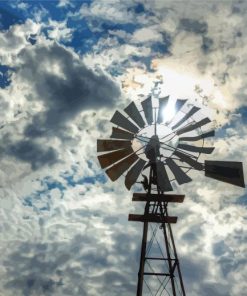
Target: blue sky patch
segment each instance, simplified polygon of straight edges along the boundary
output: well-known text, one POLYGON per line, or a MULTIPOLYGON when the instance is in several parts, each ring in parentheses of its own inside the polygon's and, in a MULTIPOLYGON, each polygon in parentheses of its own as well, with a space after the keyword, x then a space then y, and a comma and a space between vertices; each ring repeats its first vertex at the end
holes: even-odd
POLYGON ((237 204, 247 207, 247 194, 245 194, 243 195, 238 198, 237 199, 235 203, 236 204, 237 204))
POLYGON ((145 9, 143 4, 142 3, 138 3, 134 8, 135 13, 138 14, 145 12, 145 9))
POLYGON ((243 124, 247 124, 247 106, 243 106, 245 107, 242 107, 236 110, 236 113, 241 115, 241 119, 243 122, 243 124))
POLYGON ((86 21, 84 20, 76 21, 78 20, 69 19, 67 23, 68 28, 72 28, 74 29, 73 36, 71 41, 66 41, 63 43, 67 46, 73 47, 73 49, 77 52, 81 54, 84 54, 91 51, 92 48, 98 41, 103 35, 103 33, 101 32, 96 32, 92 33, 86 21))
POLYGON ((138 27, 138 25, 132 23, 120 24, 115 23, 111 22, 103 22, 101 25, 102 30, 106 32, 110 30, 121 30, 125 31, 129 33, 133 33, 138 27))
POLYGON ((163 55, 169 53, 169 45, 168 45, 164 42, 155 42, 157 43, 153 43, 151 46, 152 52, 155 52, 157 54, 161 54, 163 55))
POLYGON ((17 11, 17 10, 12 8, 8 5, 5 4, 8 4, 4 1, 2 2, 0 2, 0 30, 5 30, 9 29, 9 27, 15 24, 21 24, 25 22, 25 19, 22 14, 17 11))
POLYGON ((61 197, 62 199, 64 195, 63 192, 66 188, 62 183, 56 180, 49 176, 48 176, 41 180, 41 185, 45 188, 42 190, 38 190, 33 193, 30 195, 25 197, 23 201, 23 205, 29 207, 33 208, 35 212, 39 213, 43 211, 50 211, 50 206, 51 198, 50 191, 53 189, 58 189, 61 193, 61 197))
POLYGON ((107 179, 104 173, 100 173, 102 174, 98 174, 94 176, 92 176, 84 177, 76 181, 74 178, 74 175, 67 175, 62 176, 66 181, 68 186, 74 187, 78 185, 89 184, 101 183, 104 184, 107 182, 107 179))
POLYGON ((28 41, 33 45, 35 45, 37 41, 37 37, 36 39, 37 35, 35 34, 29 34, 31 35, 27 38, 27 42, 28 41))
POLYGON ((0 65, 0 87, 2 88, 6 88, 9 84, 10 86, 11 81, 10 76, 11 68, 5 65, 0 65))

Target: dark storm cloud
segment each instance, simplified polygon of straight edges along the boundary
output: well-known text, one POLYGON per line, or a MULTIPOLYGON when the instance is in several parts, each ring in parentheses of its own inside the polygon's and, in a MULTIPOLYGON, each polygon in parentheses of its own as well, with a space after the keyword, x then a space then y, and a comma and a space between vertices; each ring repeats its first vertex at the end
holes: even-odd
POLYGON ((51 147, 43 147, 40 145, 36 143, 31 140, 23 140, 16 142, 6 146, 5 150, 7 155, 13 156, 18 159, 22 161, 30 163, 33 170, 39 169, 41 167, 45 165, 52 165, 58 161, 58 156, 56 150, 51 147))
POLYGON ((200 296, 207 296, 211 295, 216 296, 231 296, 231 295, 229 291, 229 287, 228 285, 224 285, 220 283, 213 283, 207 282, 209 283, 203 283, 201 286, 200 292, 200 296))
POLYGON ((8 269, 8 276, 9 280, 5 286, 8 289, 13 290, 17 290, 23 294, 21 295, 31 295, 32 293, 46 295, 53 295, 54 290, 63 285, 61 271, 64 266, 70 259, 70 255, 65 250, 61 250, 61 245, 57 243, 54 243, 50 245, 42 243, 34 244, 26 242, 19 245, 19 250, 11 254, 11 256, 5 260, 4 264, 8 269), (52 279, 52 276, 56 276, 56 280, 52 279))
POLYGON ((196 225, 194 225, 189 228, 182 236, 181 238, 184 242, 182 243, 191 244, 195 244, 199 242, 205 234, 203 230, 202 229, 202 225, 200 224, 196 225))
POLYGON ((185 276, 185 282, 187 282, 189 284, 194 282, 198 282, 205 278, 209 272, 209 262, 205 259, 207 258, 195 258, 193 259, 190 257, 183 256, 180 261, 181 265, 182 272, 185 276))
POLYGON ((207 53, 211 51, 213 46, 213 40, 211 38, 203 36, 202 41, 202 45, 201 47, 204 53, 207 53))
MULTIPOLYGON (((49 46, 39 45, 22 50, 19 55, 20 63, 16 68, 16 78, 19 82, 28 86, 29 92, 26 97, 28 101, 40 101, 44 107, 43 111, 34 114, 31 120, 24 130, 25 140, 18 141, 10 140, 10 143, 5 143, 3 148, 6 154, 24 162, 30 163, 33 171, 45 165, 52 165, 58 162, 58 152, 46 142, 42 146, 36 143, 33 139, 41 137, 59 137, 63 142, 68 142, 73 140, 70 135, 70 129, 67 123, 71 121, 81 112, 85 110, 96 110, 100 108, 109 108, 113 106, 120 95, 120 90, 116 83, 109 77, 100 70, 95 71, 90 69, 74 54, 56 43, 54 43, 49 46)), ((88 128, 84 126, 81 128, 88 128)))
MULTIPOLYGON (((93 286, 98 289, 95 294, 109 295, 117 295, 117 291, 122 295, 133 295, 136 286, 135 279, 133 282, 133 275, 129 273, 129 269, 125 261, 123 267, 121 261, 117 258, 128 258, 129 249, 119 250, 116 248, 109 250, 105 244, 100 242, 92 236, 83 235, 77 235, 69 241, 64 241, 48 243, 39 243, 23 242, 19 244, 17 249, 3 262, 7 272, 7 281, 4 286, 9 290, 16 291, 24 296, 33 295, 92 295, 89 288, 93 286), (115 257, 114 263, 108 260, 109 254, 115 257), (109 268, 117 261, 119 263, 113 268, 109 268)), ((131 257, 128 262, 131 263, 131 257)), ((123 238, 127 239, 127 235, 123 238)), ((121 244, 123 242, 121 237, 121 244)))
POLYGON ((31 137, 36 136, 41 136, 48 130, 52 130, 63 127, 68 121, 73 120, 75 116, 84 110, 96 110, 103 107, 109 108, 113 106, 120 95, 120 90, 116 83, 108 76, 100 70, 94 71, 88 68, 77 56, 73 55, 70 51, 55 43, 49 46, 38 46, 33 49, 25 49, 19 55, 22 62, 17 72, 19 79, 23 82, 31 85, 31 92, 28 98, 30 100, 39 100, 44 103, 45 111, 34 116, 32 124, 27 127, 26 134, 31 137))
POLYGON ((208 26, 207 23, 203 22, 201 22, 197 20, 186 18, 182 18, 180 21, 180 26, 179 26, 181 30, 186 30, 184 31, 192 32, 196 34, 206 34, 208 30, 208 26))

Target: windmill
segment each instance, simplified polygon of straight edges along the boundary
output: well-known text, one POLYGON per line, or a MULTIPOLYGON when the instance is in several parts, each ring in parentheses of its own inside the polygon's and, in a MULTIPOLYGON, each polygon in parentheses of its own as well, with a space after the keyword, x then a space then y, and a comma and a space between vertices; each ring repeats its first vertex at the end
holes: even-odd
POLYGON ((215 132, 211 120, 203 114, 202 109, 189 103, 187 99, 180 99, 173 100, 169 96, 161 97, 159 92, 154 93, 140 102, 131 102, 124 110, 124 114, 116 110, 111 120, 114 125, 110 139, 97 139, 97 145, 98 159, 101 166, 112 181, 116 181, 120 176, 124 175, 125 185, 128 190, 136 184, 142 185, 144 192, 137 192, 133 194, 133 201, 145 203, 143 215, 129 214, 129 221, 143 222, 143 231, 137 289, 137 296, 148 295, 186 295, 171 225, 177 222, 177 217, 168 215, 168 203, 183 203, 185 195, 170 194, 176 186, 192 181, 189 171, 204 171, 205 176, 237 186, 245 187, 242 162, 205 160, 203 163, 199 158, 212 153, 215 148, 206 146, 206 139, 214 136, 215 132), (163 243, 159 243, 157 237, 162 237, 163 243))

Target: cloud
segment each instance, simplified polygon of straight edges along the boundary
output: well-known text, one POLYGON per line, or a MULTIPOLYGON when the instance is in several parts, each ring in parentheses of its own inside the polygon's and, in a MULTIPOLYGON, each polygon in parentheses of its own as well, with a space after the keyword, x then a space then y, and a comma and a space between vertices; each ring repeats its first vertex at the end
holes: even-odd
POLYGON ((100 108, 108 108, 114 106, 120 94, 120 90, 110 77, 100 70, 96 71, 90 69, 83 64, 83 62, 70 51, 61 46, 56 43, 53 43, 48 46, 38 46, 30 50, 24 50, 19 53, 18 57, 20 61, 17 68, 16 83, 25 84, 30 84, 29 96, 30 100, 36 100, 41 101, 44 107, 45 111, 34 116, 33 124, 26 129, 26 135, 31 136, 35 135, 34 130, 37 130, 37 136, 41 136, 41 129, 52 129, 56 127, 63 126, 81 112, 85 110, 96 110, 100 108))
POLYGON ((208 30, 208 26, 206 22, 201 22, 195 19, 186 18, 182 18, 180 19, 179 28, 180 30, 184 30, 190 32, 192 32, 196 34, 206 34, 208 30))
POLYGON ((59 2, 57 6, 61 8, 62 7, 63 8, 69 6, 73 6, 73 5, 70 0, 59 0, 59 2))
POLYGON ((133 10, 129 9, 132 6, 134 6, 135 2, 128 0, 124 2, 120 1, 108 0, 110 1, 105 2, 97 1, 93 1, 90 5, 88 4, 82 4, 82 5, 78 13, 79 16, 83 18, 87 17, 89 21, 94 19, 94 24, 98 24, 97 23, 98 20, 99 24, 103 21, 113 22, 120 23, 128 23, 133 22, 136 20, 136 16, 133 10))
POLYGON ((33 170, 36 170, 45 165, 52 165, 58 161, 58 156, 56 150, 51 147, 46 148, 42 148, 39 144, 29 140, 22 140, 14 143, 5 147, 5 152, 6 154, 14 157, 22 161, 30 163, 33 170))
POLYGON ((37 23, 32 20, 28 19, 24 24, 20 25, 16 24, 10 27, 8 30, 0 32, 0 40, 1 44, 0 55, 1 63, 8 65, 13 65, 15 64, 14 60, 16 56, 20 51, 22 49, 26 47, 30 44, 28 40, 28 39, 31 35, 35 35, 40 33, 41 25, 37 23))
POLYGON ((49 20, 45 26, 47 29, 47 34, 50 39, 55 40, 58 42, 69 42, 72 40, 73 36, 74 29, 70 28, 68 28, 67 24, 67 20, 61 21, 55 21, 51 19, 49 19, 49 20))
MULTIPOLYGON (((71 188, 67 187, 62 198, 54 192, 47 200, 51 210, 32 213, 32 208, 16 203, 12 211, 4 211, 9 217, 9 221, 15 220, 11 233, 3 231, 6 244, 8 240, 8 235, 12 236, 14 230, 17 226, 19 231, 7 252, 0 252, 4 254, 3 265, 6 269, 6 273, 2 278, 0 289, 6 296, 12 295, 18 291, 24 295, 35 295, 39 293, 43 295, 68 295, 77 295, 81 293, 85 295, 115 295, 118 290, 125 295, 132 295, 136 287, 135 279, 137 268, 136 235, 139 239, 141 235, 132 228, 126 234, 125 227, 127 220, 125 213, 129 204, 126 199, 118 200, 113 192, 104 192, 102 186, 97 188, 97 184, 89 184, 87 188, 84 184, 71 188), (113 214, 113 210, 118 218, 115 223, 102 223, 103 219, 108 221, 113 214), (118 271, 125 269, 124 275, 118 271)), ((113 188, 110 183, 109 189, 113 188)), ((4 214, 1 209, 0 214, 4 214)), ((42 189, 37 186, 38 190, 42 189)))
MULTIPOLYGON (((152 30, 152 35, 145 33, 146 43, 143 39, 142 47, 146 46, 150 41, 149 35, 154 40, 162 34, 168 34, 170 37, 171 47, 169 47, 170 55, 161 58, 159 62, 168 69, 184 70, 189 75, 191 73, 202 80, 210 80, 211 88, 215 88, 213 92, 202 84, 204 93, 212 93, 210 100, 212 107, 216 108, 223 103, 224 110, 232 111, 245 103, 244 97, 245 87, 241 88, 241 84, 245 84, 243 72, 234 71, 245 67, 243 63, 239 63, 239 51, 244 59, 241 43, 245 44, 244 23, 243 19, 240 23, 240 18, 244 18, 244 9, 245 4, 240 5, 243 13, 235 14, 234 9, 235 5, 233 1, 227 4, 221 2, 216 5, 211 3, 203 4, 203 7, 193 2, 189 4, 195 10, 192 17, 187 4, 168 2, 153 1, 151 6, 148 2, 144 2, 145 10, 143 13, 146 17, 139 23, 146 27, 136 29, 132 34, 132 40, 128 34, 125 40, 128 44, 135 40, 134 36, 137 36, 138 32, 152 30), (230 17, 234 27, 229 23, 222 21, 230 17), (214 18, 214 12, 219 16, 214 18), (153 12, 152 18, 148 13, 153 12)), ((121 66, 121 60, 112 58, 111 63, 116 63, 121 66)), ((104 56, 109 57, 112 51, 108 48, 108 52, 104 51, 104 56)), ((134 65, 134 61, 130 60, 128 66, 134 65)), ((114 45, 116 51, 120 47, 114 45)), ((138 66, 141 67, 142 63, 141 61, 138 66)))
POLYGON ((80 141, 79 131, 73 123, 81 113, 90 110, 108 109, 115 105, 120 95, 120 90, 118 86, 109 75, 99 68, 94 70, 85 65, 79 57, 71 51, 54 42, 47 42, 40 40, 38 45, 31 46, 19 51, 15 65, 12 83, 10 87, 1 91, 2 98, 1 102, 4 109, 4 117, 2 134, 8 135, 9 143, 2 143, 2 151, 7 155, 15 158, 24 162, 30 163, 33 169, 37 169, 42 166, 55 164, 61 156, 60 143, 54 144, 52 137, 56 137, 62 140, 64 145, 70 146, 75 140, 80 141), (20 117, 21 115, 26 113, 26 119, 20 117), (50 138, 49 142, 40 139, 50 138), (24 133, 26 140, 22 139, 24 133), (18 124, 18 128, 14 127, 18 124))
MULTIPOLYGON (((40 12, 39 25, 29 20, 30 30, 27 24, 14 26, 0 34, 3 46, 0 52, 3 60, 7 65, 15 67, 10 85, 1 91, 1 148, 0 183, 4 188, 0 190, 1 204, 0 214, 2 239, 1 244, 1 277, 0 294, 7 295, 86 295, 134 295, 136 288, 142 229, 140 224, 127 222, 127 214, 134 211, 130 193, 126 193, 122 178, 114 183, 103 177, 96 155, 96 138, 110 136, 111 125, 109 121, 116 107, 126 106, 126 101, 137 97, 139 93, 147 94, 150 82, 163 72, 166 89, 174 89, 185 95, 185 90, 190 91, 196 96, 206 96, 211 105, 222 109, 221 123, 230 122, 224 131, 215 142, 216 149, 212 159, 246 160, 246 128, 238 116, 229 116, 229 113, 246 104, 245 95, 246 42, 245 23, 246 5, 242 2, 198 3, 194 1, 181 2, 180 1, 144 1, 139 13, 135 12, 136 1, 125 2, 94 1, 90 4, 82 6, 79 14, 91 29, 102 33, 97 43, 83 56, 77 55, 73 49, 48 40, 40 28, 47 28, 48 24, 40 12), (166 35, 170 37, 169 54, 156 53, 152 46, 159 40, 166 35), (116 76, 115 80, 128 86, 128 96, 121 96, 119 88, 107 71, 116 76), (32 46, 28 40, 29 33, 36 34, 37 42, 32 46), (198 83, 198 94, 193 90, 198 83), (111 24, 109 31, 104 23, 111 24)), ((170 208, 171 215, 179 215, 178 224, 173 227, 186 289, 192 296, 203 295, 239 295, 246 290, 245 277, 246 272, 245 215, 245 190, 206 178, 201 174, 194 173, 192 182, 177 189, 186 195, 184 204, 170 208), (242 195, 241 206, 237 199, 242 195)), ((70 37, 65 25, 53 20, 50 36, 61 43, 60 35, 70 37)))
POLYGON ((151 41, 152 42, 162 42, 162 35, 158 33, 157 34, 157 30, 154 26, 154 28, 149 27, 151 28, 143 28, 139 29, 134 32, 132 37, 131 42, 136 43, 146 43, 151 41))

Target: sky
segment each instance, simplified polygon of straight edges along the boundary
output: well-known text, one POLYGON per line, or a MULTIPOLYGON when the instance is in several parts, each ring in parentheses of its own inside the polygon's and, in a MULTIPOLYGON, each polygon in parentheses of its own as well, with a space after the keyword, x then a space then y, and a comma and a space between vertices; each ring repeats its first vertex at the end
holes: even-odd
MULTIPOLYGON (((108 179, 98 163, 96 149, 96 139, 109 137, 111 132, 110 119, 115 111, 123 109, 132 100, 148 95, 154 81, 161 78, 166 92, 176 97, 190 98, 192 103, 198 99, 207 109, 213 110, 216 129, 216 136, 213 142, 215 150, 209 159, 217 160, 242 161, 246 177, 247 140, 247 1, 209 1, 195 0, 177 1, 159 0, 25 1, 1 1, 0 3, 0 227, 0 296, 73 295, 94 296, 135 295, 142 229, 140 224, 128 222, 128 214, 137 210, 131 199, 133 191, 126 191, 123 178, 113 183, 108 179)), ((179 218, 177 224, 173 227, 186 291, 188 296, 244 296, 247 288, 246 276, 247 270, 247 216, 246 189, 208 179, 200 172, 193 175, 193 182, 177 187, 177 192, 186 195, 184 203, 173 209, 179 218)))

